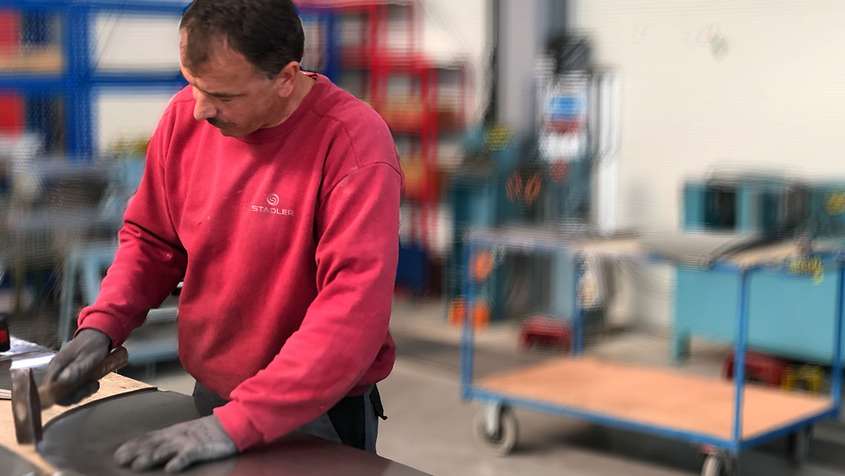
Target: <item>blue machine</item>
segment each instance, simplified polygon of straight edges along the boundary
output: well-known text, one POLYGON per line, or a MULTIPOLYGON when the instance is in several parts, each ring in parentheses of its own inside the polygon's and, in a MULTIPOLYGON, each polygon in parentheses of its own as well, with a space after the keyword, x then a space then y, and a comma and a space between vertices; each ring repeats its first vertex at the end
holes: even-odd
MULTIPOLYGON (((452 177, 450 194, 455 226, 454 245, 447 281, 450 299, 460 298, 459 286, 463 279, 463 235, 467 229, 512 226, 561 231, 570 225, 583 229, 589 218, 593 169, 599 146, 598 120, 591 112, 590 105, 599 100, 599 81, 604 77, 581 72, 567 72, 547 78, 541 87, 544 92, 539 105, 538 129, 535 135, 497 144, 491 143, 490 137, 501 139, 501 131, 481 129, 471 132, 466 141, 467 167, 452 177)), ((502 257, 489 283, 481 293, 493 319, 540 313, 568 319, 573 305, 570 294, 552 291, 571 287, 576 266, 571 257, 557 254, 543 257, 522 253, 502 257)))
POLYGON ((781 178, 762 175, 730 177, 713 179, 702 182, 687 182, 683 189, 684 210, 683 221, 684 229, 690 231, 699 230, 751 232, 773 235, 789 233, 806 222, 808 203, 808 189, 803 184, 781 178))
MULTIPOLYGON (((453 222, 453 238, 446 279, 446 294, 450 300, 461 299, 461 288, 467 274, 464 236, 469 229, 496 227, 511 216, 519 216, 518 209, 507 200, 504 192, 508 176, 519 161, 518 148, 506 130, 477 128, 469 132, 463 144, 468 156, 468 165, 450 179, 449 202, 452 208, 453 222)), ((509 266, 500 266, 494 273, 481 298, 491 309, 493 319, 500 319, 505 313, 504 298, 509 266)))
MULTIPOLYGON (((755 232, 767 236, 778 237, 805 234, 814 238, 836 238, 845 228, 845 183, 803 184, 770 177, 755 176, 704 182, 688 182, 684 188, 683 226, 686 231, 718 231, 755 232)), ((835 320, 836 271, 819 265, 812 275, 793 276, 762 270, 750 278, 749 327, 748 343, 751 348, 782 357, 830 365, 834 350, 828 334, 835 320)), ((711 271, 678 267, 674 308, 673 356, 680 361, 688 352, 690 338, 694 336, 717 342, 735 342, 735 311, 738 305, 739 280, 736 276, 711 271)))

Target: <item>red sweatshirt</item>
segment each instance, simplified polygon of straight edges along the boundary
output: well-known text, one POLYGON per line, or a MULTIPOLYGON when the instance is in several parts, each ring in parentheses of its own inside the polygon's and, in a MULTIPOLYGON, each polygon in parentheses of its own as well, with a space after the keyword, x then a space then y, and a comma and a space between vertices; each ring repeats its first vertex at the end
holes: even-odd
POLYGON ((397 260, 401 173, 393 140, 383 120, 371 108, 318 75, 316 82, 297 110, 279 126, 260 130, 242 139, 224 137, 217 129, 192 117, 194 102, 189 87, 174 96, 150 142, 144 176, 127 209, 115 261, 109 269, 96 303, 80 312, 79 328, 97 328, 110 336, 114 345, 122 344, 132 330, 142 324, 148 309, 158 306, 183 278, 178 317, 179 353, 182 364, 201 384, 232 401, 214 412, 240 450, 277 439, 326 412, 344 396, 358 394, 390 374, 396 353, 388 329, 397 260))

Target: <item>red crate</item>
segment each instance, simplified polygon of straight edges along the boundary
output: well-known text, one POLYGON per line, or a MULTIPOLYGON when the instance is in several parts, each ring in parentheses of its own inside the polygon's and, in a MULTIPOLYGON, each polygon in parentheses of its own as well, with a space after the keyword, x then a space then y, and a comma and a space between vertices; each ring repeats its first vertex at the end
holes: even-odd
MULTIPOLYGON (((748 351, 745 357, 745 369, 746 379, 757 382, 764 383, 768 385, 780 387, 783 381, 784 376, 788 367, 788 362, 779 358, 761 353, 748 351)), ((735 354, 732 351, 726 358, 723 367, 723 376, 727 379, 733 379, 735 354)))
POLYGON ((542 316, 535 316, 528 319, 523 323, 520 334, 520 346, 524 349, 529 349, 533 347, 540 347, 557 348, 563 351, 568 351, 571 347, 571 331, 567 323, 559 319, 542 316))

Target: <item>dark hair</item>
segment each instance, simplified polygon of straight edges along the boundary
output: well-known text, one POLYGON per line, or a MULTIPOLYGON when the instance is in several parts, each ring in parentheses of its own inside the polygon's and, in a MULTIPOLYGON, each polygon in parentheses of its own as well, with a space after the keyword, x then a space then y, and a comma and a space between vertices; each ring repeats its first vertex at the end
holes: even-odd
POLYGON ((207 62, 214 46, 216 37, 223 35, 232 49, 244 55, 252 64, 271 78, 275 76, 291 61, 301 62, 304 49, 304 32, 296 8, 291 0, 194 0, 182 15, 180 28, 186 30, 188 37, 185 54, 188 68, 197 68, 207 62))

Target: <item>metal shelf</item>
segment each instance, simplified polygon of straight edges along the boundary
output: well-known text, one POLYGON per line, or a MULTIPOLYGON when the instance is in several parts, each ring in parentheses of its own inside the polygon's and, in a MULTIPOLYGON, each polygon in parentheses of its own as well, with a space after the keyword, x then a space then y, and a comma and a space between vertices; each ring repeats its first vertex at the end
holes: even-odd
POLYGON ((56 91, 63 91, 67 86, 64 78, 58 75, 35 74, 19 73, 0 73, 0 90, 12 90, 27 93, 49 92, 56 91))
POLYGON ((96 150, 95 129, 92 118, 92 104, 97 90, 101 88, 145 88, 177 90, 186 83, 178 71, 166 72, 98 71, 92 57, 93 18, 99 13, 119 13, 131 15, 180 16, 188 3, 181 0, 151 0, 137 1, 115 0, 0 0, 0 10, 53 12, 59 17, 61 33, 61 70, 54 73, 40 73, 12 72, 0 73, 0 90, 30 94, 52 93, 61 97, 64 104, 65 152, 72 156, 91 158, 96 150))
MULTIPOLYGON (((183 0, 0 0, 0 10, 35 11, 56 13, 61 22, 61 55, 63 68, 53 73, 0 72, 0 90, 30 94, 52 93, 63 97, 65 110, 65 150, 68 154, 80 157, 91 157, 95 151, 95 129, 91 116, 94 95, 98 89, 142 88, 147 89, 171 89, 175 91, 187 84, 178 71, 166 72, 98 71, 92 59, 93 17, 101 13, 133 15, 180 16, 189 3, 183 0)), ((336 79, 339 66, 336 53, 339 34, 336 27, 334 8, 311 6, 304 6, 299 9, 303 19, 321 22, 327 31, 325 43, 325 74, 332 79, 336 79)))
POLYGON ((149 0, 131 2, 118 0, 0 0, 0 9, 55 11, 83 8, 95 12, 117 12, 139 14, 137 13, 164 15, 180 15, 189 3, 183 1, 149 0))
POLYGON ((179 88, 185 86, 187 83, 180 72, 141 73, 143 72, 98 72, 90 79, 93 86, 100 88, 152 88, 167 87, 171 88, 175 87, 179 88))

